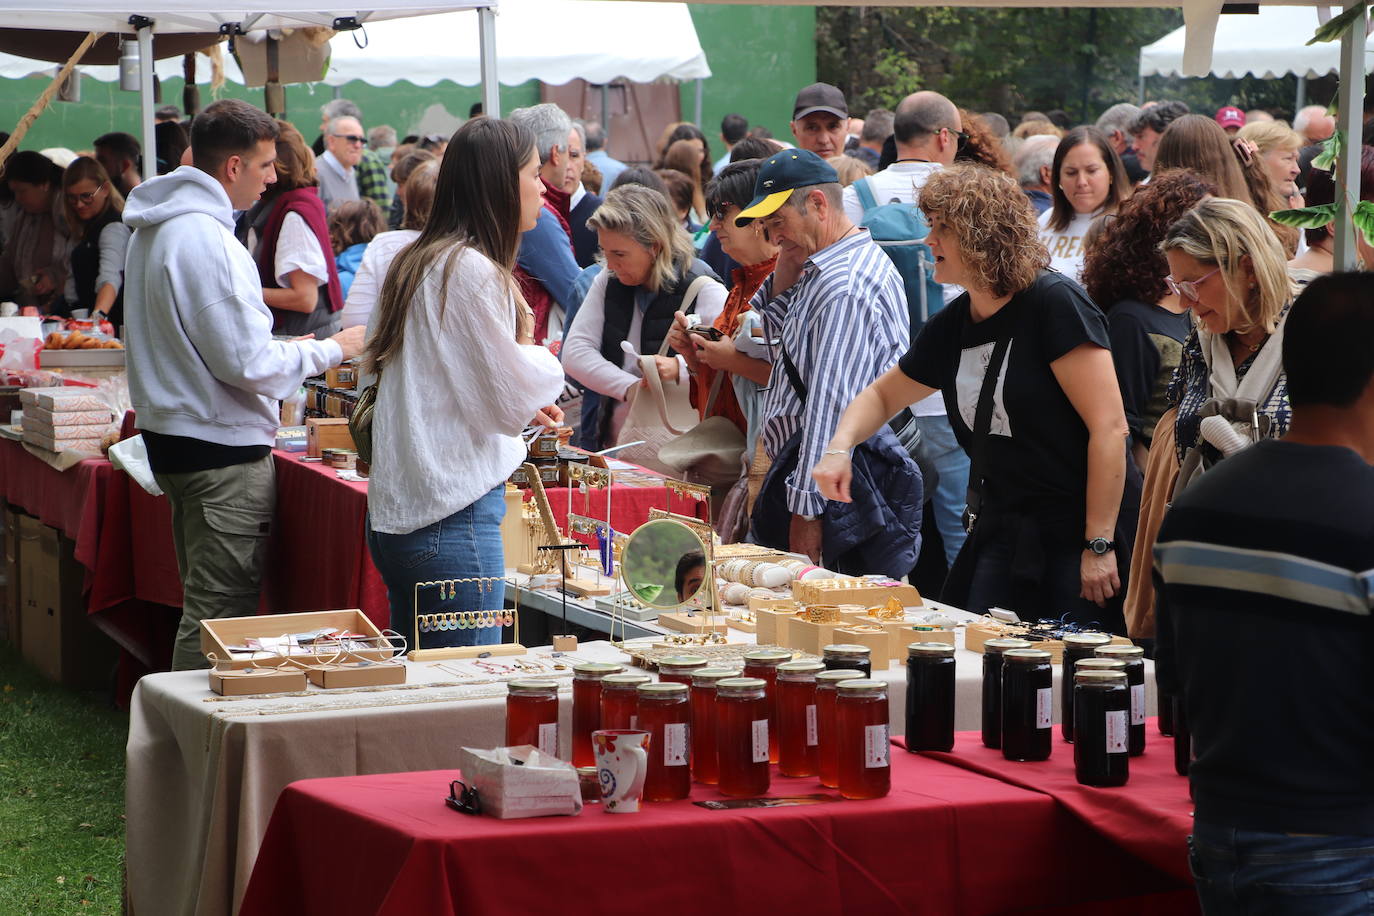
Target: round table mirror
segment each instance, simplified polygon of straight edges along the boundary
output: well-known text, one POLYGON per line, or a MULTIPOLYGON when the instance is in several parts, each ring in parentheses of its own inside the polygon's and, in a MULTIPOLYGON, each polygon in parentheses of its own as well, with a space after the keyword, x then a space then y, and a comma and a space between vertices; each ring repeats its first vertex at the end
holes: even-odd
POLYGON ((704 547, 702 540, 690 527, 673 519, 656 519, 648 522, 634 531, 624 549, 621 562, 622 574, 632 595, 645 606, 669 610, 692 602, 707 581, 704 547))

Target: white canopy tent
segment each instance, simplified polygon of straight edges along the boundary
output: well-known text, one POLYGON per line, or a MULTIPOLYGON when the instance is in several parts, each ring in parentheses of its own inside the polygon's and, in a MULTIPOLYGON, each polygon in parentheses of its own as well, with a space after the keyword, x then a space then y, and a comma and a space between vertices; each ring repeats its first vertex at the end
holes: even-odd
MULTIPOLYGON (((580 78, 592 83, 607 83, 619 77, 642 83, 665 77, 680 80, 707 78, 711 73, 686 3, 614 2, 610 0, 503 0, 494 21, 501 83, 514 86, 535 79, 558 85, 580 78)), ((331 58, 324 82, 337 86, 356 79, 381 87, 403 79, 426 88, 446 79, 462 85, 476 85, 481 79, 476 22, 469 15, 450 13, 381 22, 331 40, 331 58)))

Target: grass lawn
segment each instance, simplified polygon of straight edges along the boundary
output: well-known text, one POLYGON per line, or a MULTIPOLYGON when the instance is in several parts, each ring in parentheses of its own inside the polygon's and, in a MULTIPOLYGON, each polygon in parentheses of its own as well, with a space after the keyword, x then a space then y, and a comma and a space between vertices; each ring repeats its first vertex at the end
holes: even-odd
POLYGON ((111 707, 106 696, 78 692, 49 683, 22 661, 14 645, 0 642, 0 914, 6 916, 89 913, 120 914, 124 844, 124 770, 128 715, 111 707))

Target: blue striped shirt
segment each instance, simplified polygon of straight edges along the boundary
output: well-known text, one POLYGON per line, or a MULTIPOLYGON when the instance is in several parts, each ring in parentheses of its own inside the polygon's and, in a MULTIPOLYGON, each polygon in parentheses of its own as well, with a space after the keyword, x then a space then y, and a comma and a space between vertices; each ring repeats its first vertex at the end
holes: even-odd
POLYGON ((761 392, 762 435, 766 452, 773 459, 796 430, 803 429, 797 468, 787 482, 787 508, 795 515, 821 515, 826 504, 810 474, 833 435, 841 414, 864 388, 895 364, 907 347, 909 319, 902 277, 882 250, 863 229, 811 255, 792 287, 773 297, 771 276, 756 295, 753 305, 764 317, 769 339, 780 339, 808 391, 805 405, 789 380, 780 353, 775 350, 770 385, 761 392))

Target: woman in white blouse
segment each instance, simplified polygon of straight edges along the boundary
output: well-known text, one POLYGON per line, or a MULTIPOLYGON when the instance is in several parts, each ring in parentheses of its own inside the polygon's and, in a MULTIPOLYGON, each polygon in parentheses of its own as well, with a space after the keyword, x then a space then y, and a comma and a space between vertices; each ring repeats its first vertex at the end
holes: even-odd
POLYGON ((1051 267, 1079 282, 1085 257, 1084 238, 1091 223, 1102 215, 1115 212, 1119 204, 1130 196, 1131 187, 1121 160, 1103 133, 1093 127, 1077 127, 1064 136, 1056 150, 1052 166, 1053 206, 1039 216, 1039 238, 1049 251, 1051 267))
POLYGON ((403 185, 405 201, 401 229, 376 234, 363 254, 362 260, 346 298, 345 304, 340 316, 341 327, 345 329, 358 325, 367 325, 379 298, 382 284, 393 261, 402 249, 418 238, 428 219, 434 197, 439 167, 439 160, 430 160, 414 170, 403 185))
MULTIPOLYGON (((365 370, 379 377, 373 427, 373 459, 369 489, 369 548, 389 592, 392 627, 416 645, 414 614, 501 610, 504 598, 504 561, 500 525, 504 512, 504 482, 527 455, 519 433, 531 422, 554 428, 563 414, 553 403, 563 387, 562 367, 549 351, 532 343, 533 319, 511 275, 521 234, 534 226, 542 205, 538 158, 531 133, 505 120, 471 119, 454 134, 440 165, 433 209, 419 237, 396 257, 383 285, 365 358, 365 370), (418 589, 417 583, 467 579, 486 580, 418 589)), ((500 626, 466 626, 473 618, 456 616, 462 628, 420 629, 419 648, 499 642, 500 626)))
POLYGON ((709 266, 695 257, 695 248, 665 195, 642 185, 627 184, 614 188, 586 224, 597 233, 606 269, 596 276, 566 336, 562 350, 563 365, 569 376, 603 396, 597 442, 588 442, 587 425, 583 426, 583 447, 602 448, 614 443, 627 412, 630 393, 641 383, 637 355, 655 355, 662 380, 688 383, 688 366, 678 355, 658 355, 680 309, 699 314, 702 326, 711 326, 723 310, 727 293, 709 266), (684 308, 683 300, 693 281, 703 276, 709 279, 700 285, 694 301, 684 308))

